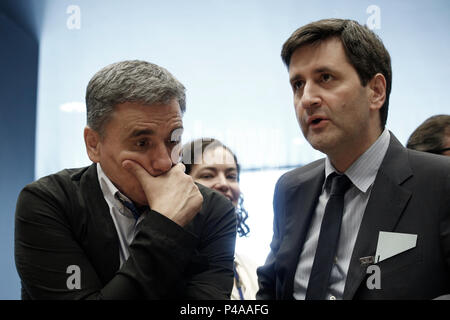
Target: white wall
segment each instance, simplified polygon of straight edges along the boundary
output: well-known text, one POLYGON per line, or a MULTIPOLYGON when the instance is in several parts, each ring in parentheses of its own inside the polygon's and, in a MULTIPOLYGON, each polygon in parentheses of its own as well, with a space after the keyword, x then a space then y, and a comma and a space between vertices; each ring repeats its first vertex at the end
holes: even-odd
POLYGON ((185 118, 185 140, 206 135, 218 137, 235 150, 245 168, 286 165, 309 162, 321 156, 305 142, 296 124, 286 70, 279 57, 282 44, 297 27, 314 20, 329 17, 351 18, 363 23, 377 23, 366 9, 375 4, 380 11, 376 32, 380 35, 391 54, 393 65, 393 86, 388 126, 403 143, 409 135, 425 118, 435 114, 448 112, 447 91, 450 86, 448 55, 450 44, 448 33, 450 29, 450 3, 446 1, 293 1, 267 1, 199 0, 195 1, 101 0, 47 0, 41 34, 37 135, 36 178, 67 167, 73 167, 89 164, 82 141, 82 129, 85 124, 85 114, 74 108, 72 112, 60 111, 63 104, 76 102, 83 106, 86 85, 94 73, 107 64, 126 59, 144 59, 164 66, 186 85, 188 102, 185 118))

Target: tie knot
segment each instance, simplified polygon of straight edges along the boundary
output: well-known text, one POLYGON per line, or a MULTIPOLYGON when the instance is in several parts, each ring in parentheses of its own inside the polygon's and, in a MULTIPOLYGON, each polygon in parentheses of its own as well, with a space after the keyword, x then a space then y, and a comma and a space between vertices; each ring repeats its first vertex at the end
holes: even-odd
POLYGON ((133 215, 136 221, 138 220, 141 214, 147 211, 149 207, 148 206, 136 207, 133 203, 121 198, 118 194, 116 197, 126 208, 128 208, 133 215))
POLYGON ((334 173, 331 178, 332 179, 331 186, 331 191, 330 195, 340 195, 345 194, 345 192, 349 189, 352 184, 352 183, 348 177, 344 174, 340 175, 341 174, 334 173))

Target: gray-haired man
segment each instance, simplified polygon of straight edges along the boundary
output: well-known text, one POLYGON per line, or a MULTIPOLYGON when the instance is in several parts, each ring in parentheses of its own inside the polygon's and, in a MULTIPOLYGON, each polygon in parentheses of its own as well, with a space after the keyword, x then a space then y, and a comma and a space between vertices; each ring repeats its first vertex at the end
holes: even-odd
POLYGON ((144 61, 124 61, 107 66, 98 72, 89 82, 86 95, 87 113, 87 124, 84 135, 88 156, 95 163, 85 168, 65 170, 43 178, 25 187, 18 198, 16 213, 15 256, 17 269, 22 281, 22 299, 29 299, 181 299, 229 299, 233 281, 233 261, 235 237, 235 218, 233 205, 219 194, 194 183, 190 176, 184 174, 184 166, 177 163, 179 139, 182 129, 182 116, 185 109, 185 88, 166 69, 144 61))

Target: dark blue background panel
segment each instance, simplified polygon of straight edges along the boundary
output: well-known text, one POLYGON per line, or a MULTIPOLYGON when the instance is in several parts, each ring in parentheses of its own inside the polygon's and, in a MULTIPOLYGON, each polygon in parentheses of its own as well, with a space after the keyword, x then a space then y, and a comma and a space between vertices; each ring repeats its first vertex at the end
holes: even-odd
POLYGON ((0 12, 0 128, 0 250, 2 256, 0 260, 0 299, 20 299, 20 281, 16 271, 14 260, 14 216, 16 201, 18 194, 23 187, 34 180, 36 112, 37 77, 38 67, 38 44, 34 37, 28 33, 20 26, 4 14, 0 12))

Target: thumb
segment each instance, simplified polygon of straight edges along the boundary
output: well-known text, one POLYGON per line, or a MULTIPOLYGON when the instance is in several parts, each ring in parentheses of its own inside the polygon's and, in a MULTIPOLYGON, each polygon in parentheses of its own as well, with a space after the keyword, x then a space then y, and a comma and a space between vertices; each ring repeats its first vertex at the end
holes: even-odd
POLYGON ((186 169, 185 165, 181 162, 178 162, 178 163, 174 165, 172 169, 177 170, 179 170, 183 172, 184 173, 186 169))
POLYGON ((147 184, 155 178, 149 174, 140 164, 132 160, 124 160, 122 163, 122 167, 126 169, 129 172, 139 181, 141 185, 147 184))

